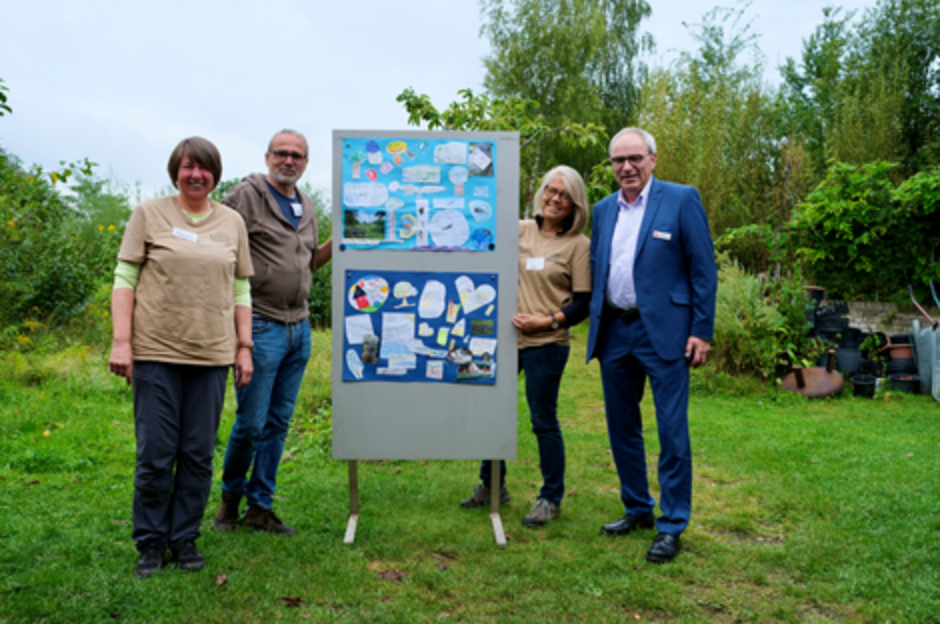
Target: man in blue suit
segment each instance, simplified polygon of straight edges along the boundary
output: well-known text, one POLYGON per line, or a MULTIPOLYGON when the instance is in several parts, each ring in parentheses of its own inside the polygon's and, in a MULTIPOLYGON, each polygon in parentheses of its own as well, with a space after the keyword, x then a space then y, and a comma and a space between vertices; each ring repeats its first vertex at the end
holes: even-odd
POLYGON ((602 200, 594 207, 590 256, 593 273, 593 291, 590 309, 591 319, 587 359, 598 358, 601 369, 609 437, 621 485, 621 497, 626 513, 621 519, 603 526, 602 533, 621 536, 637 530, 657 528, 658 533, 646 556, 653 564, 671 561, 680 551, 679 537, 689 522, 691 508, 692 462, 688 423, 689 369, 704 364, 713 334, 717 281, 717 272, 707 218, 696 188, 659 181, 651 176, 657 160, 655 138, 641 129, 627 128, 615 135, 610 144, 610 160, 621 191, 602 200), (647 377, 652 387, 660 444, 658 468, 662 515, 654 521, 654 500, 649 491, 640 407, 647 377))

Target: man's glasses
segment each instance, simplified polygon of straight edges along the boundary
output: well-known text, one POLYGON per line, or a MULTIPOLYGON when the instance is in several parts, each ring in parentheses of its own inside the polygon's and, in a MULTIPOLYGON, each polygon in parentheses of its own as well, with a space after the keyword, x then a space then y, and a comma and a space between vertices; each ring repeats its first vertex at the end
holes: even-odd
POLYGON ((285 160, 290 157, 295 161, 302 161, 307 159, 306 155, 300 153, 295 151, 281 150, 276 150, 268 152, 278 160, 285 160))
POLYGON ((618 168, 623 166, 625 162, 629 162, 632 166, 637 167, 642 164, 647 156, 646 154, 635 154, 627 156, 618 156, 609 158, 613 167, 618 168))

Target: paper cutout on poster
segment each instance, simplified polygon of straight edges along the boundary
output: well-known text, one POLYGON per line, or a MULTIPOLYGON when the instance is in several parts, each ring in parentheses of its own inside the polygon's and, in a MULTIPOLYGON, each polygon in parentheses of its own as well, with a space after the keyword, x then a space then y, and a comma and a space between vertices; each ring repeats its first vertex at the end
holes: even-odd
POLYGON ((444 346, 448 343, 447 342, 449 331, 446 327, 439 328, 436 340, 439 345, 444 346))
POLYGON ((380 375, 397 376, 405 376, 410 371, 406 368, 384 367, 378 367, 375 372, 380 375))
POLYGON ((388 190, 384 184, 378 183, 346 183, 343 188, 344 192, 343 203, 348 207, 375 207, 382 206, 388 199, 388 190))
POLYGON ((346 337, 348 342, 355 345, 362 344, 365 335, 374 335, 375 333, 372 322, 372 317, 368 314, 358 314, 360 315, 348 316, 345 319, 346 337))
POLYGON ((348 160, 353 163, 352 176, 353 179, 360 179, 361 175, 361 164, 366 161, 366 154, 360 151, 356 151, 349 155, 348 160))
POLYGON ((382 313, 382 338, 385 343, 391 343, 407 345, 414 339, 415 331, 415 323, 413 315, 404 313, 382 313))
POLYGON ((440 361, 428 361, 426 367, 426 377, 430 379, 439 380, 443 379, 444 366, 444 362, 440 361))
POLYGON ((462 210, 465 206, 465 200, 461 198, 433 198, 433 209, 445 209, 462 210))
POLYGON ((497 347, 497 339, 474 337, 470 341, 469 348, 471 352, 477 355, 485 354, 494 355, 497 347))
POLYGON ((451 331, 451 335, 460 337, 464 337, 465 333, 466 319, 462 319, 454 325, 451 331))
POLYGON ((482 200, 472 200, 469 204, 470 212, 476 222, 483 222, 488 221, 493 217, 491 205, 487 202, 482 200))
POLYGON ((452 301, 449 301, 447 310, 446 319, 447 323, 453 323, 455 322, 461 306, 461 304, 457 304, 452 301))
POLYGON ((419 326, 418 331, 418 335, 422 337, 428 337, 432 336, 434 332, 430 325, 427 323, 422 322, 419 326))
POLYGON ((443 164, 460 165, 467 163, 467 151, 468 147, 465 142, 450 142, 437 145, 434 151, 434 162, 443 164))
POLYGON ((496 296, 496 292, 494 288, 488 284, 484 284, 475 289, 470 295, 464 305, 465 314, 470 314, 477 309, 495 300, 496 296))
POLYGON ((460 212, 453 210, 443 210, 435 213, 431 220, 429 228, 430 235, 436 246, 441 247, 461 247, 469 237, 469 227, 465 217, 460 212))
POLYGON ((444 311, 445 306, 446 288, 444 284, 435 280, 429 280, 426 284, 420 298, 419 307, 419 316, 422 318, 438 318, 444 311))
POLYGON ((387 359, 390 367, 412 369, 417 367, 417 359, 416 355, 412 353, 406 354, 396 354, 390 355, 387 359))
POLYGON ((366 145, 366 150, 369 163, 376 165, 381 163, 383 159, 380 147, 376 141, 370 140, 366 145))
POLYGON ((356 379, 362 379, 363 375, 363 365, 357 352, 350 348, 346 353, 346 361, 349 369, 356 379))
POLYGON ((469 175, 472 177, 488 177, 493 176, 492 155, 493 143, 483 142, 470 142, 470 160, 469 175))
POLYGON ((468 297, 474 292, 475 286, 471 278, 465 275, 462 275, 455 280, 455 286, 461 299, 461 304, 465 306, 468 297))
POLYGON ((402 281, 395 284, 393 293, 396 298, 400 300, 399 304, 395 306, 396 309, 414 307, 415 304, 409 302, 408 297, 415 297, 419 294, 417 290, 410 282, 402 281))
POLYGON ((416 165, 402 168, 402 182, 408 183, 435 184, 439 183, 441 179, 441 169, 439 166, 425 165, 416 165))
POLYGON ((362 312, 373 312, 381 308, 388 296, 389 292, 388 284, 383 278, 375 276, 370 276, 359 280, 351 286, 348 292, 348 302, 354 308, 362 312))

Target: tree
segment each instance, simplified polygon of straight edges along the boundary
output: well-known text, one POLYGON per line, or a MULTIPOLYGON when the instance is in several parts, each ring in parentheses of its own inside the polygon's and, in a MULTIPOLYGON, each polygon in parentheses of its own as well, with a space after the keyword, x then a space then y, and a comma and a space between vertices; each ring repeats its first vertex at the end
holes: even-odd
MULTIPOLYGON (((540 113, 548 125, 556 126, 572 118, 614 130, 627 125, 632 118, 639 98, 639 84, 646 69, 640 60, 641 53, 652 48, 652 37, 639 34, 640 23, 652 13, 647 0, 480 0, 484 22, 480 34, 488 36, 493 52, 483 60, 487 71, 483 86, 496 98, 502 100, 518 99, 538 102, 540 113)), ((545 142, 544 151, 552 153, 551 160, 586 170, 605 155, 598 149, 587 151, 550 140, 545 142)))
POLYGON ((9 90, 4 84, 4 80, 0 77, 0 116, 4 116, 6 114, 12 113, 12 108, 7 104, 8 98, 6 94, 9 90))
POLYGON ((402 103, 409 115, 409 124, 416 126, 425 125, 428 130, 476 131, 516 131, 520 132, 521 168, 521 188, 523 195, 523 211, 527 210, 535 192, 535 188, 544 172, 559 163, 545 154, 545 144, 550 140, 559 142, 563 146, 582 149, 596 147, 602 144, 605 136, 603 127, 592 123, 576 123, 566 119, 553 124, 541 114, 541 106, 536 102, 519 98, 493 98, 486 94, 476 96, 469 88, 457 92, 464 100, 451 103, 445 110, 436 109, 427 95, 418 95, 409 87, 397 97, 397 101, 402 103))

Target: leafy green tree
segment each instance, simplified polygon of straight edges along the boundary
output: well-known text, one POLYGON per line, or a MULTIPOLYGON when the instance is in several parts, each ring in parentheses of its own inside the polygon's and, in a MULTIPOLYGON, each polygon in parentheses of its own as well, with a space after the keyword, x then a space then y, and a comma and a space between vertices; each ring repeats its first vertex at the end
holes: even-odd
MULTIPOLYGON (((487 71, 483 85, 496 100, 537 102, 541 116, 549 126, 558 126, 569 120, 598 125, 612 132, 627 125, 633 117, 639 98, 639 85, 646 70, 640 55, 653 46, 651 35, 640 35, 640 23, 652 13, 647 0, 481 0, 481 11, 484 22, 480 32, 490 40, 492 53, 483 59, 487 71)), ((605 155, 600 145, 589 148, 549 138, 540 149, 550 162, 567 164, 585 172, 605 155)))
POLYGON ((462 100, 451 103, 447 108, 440 110, 434 106, 427 95, 418 95, 409 87, 397 97, 409 114, 409 124, 433 130, 472 131, 516 131, 520 133, 521 165, 522 170, 521 189, 523 196, 523 211, 528 210, 538 182, 544 172, 560 163, 552 158, 545 145, 550 141, 555 141, 564 146, 580 149, 597 148, 603 144, 606 137, 602 126, 591 123, 576 123, 566 119, 553 123, 542 115, 540 105, 536 102, 519 98, 495 98, 485 94, 475 96, 470 88, 459 91, 462 100))
POLYGON ((0 78, 0 116, 12 113, 12 108, 7 104, 8 98, 7 94, 6 94, 9 90, 4 83, 4 79, 0 78))

